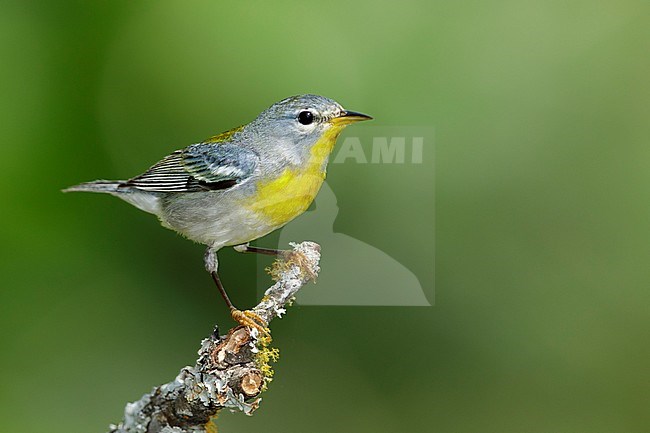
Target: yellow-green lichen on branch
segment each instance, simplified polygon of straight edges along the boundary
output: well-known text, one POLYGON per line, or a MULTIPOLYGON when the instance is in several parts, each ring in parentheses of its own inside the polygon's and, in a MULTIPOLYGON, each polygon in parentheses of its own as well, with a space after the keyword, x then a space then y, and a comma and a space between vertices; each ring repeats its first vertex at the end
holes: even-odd
POLYGON ((254 358, 256 366, 262 374, 263 378, 263 383, 261 391, 262 393, 268 389, 268 385, 273 379, 274 371, 270 363, 276 363, 279 359, 279 349, 277 348, 269 347, 272 340, 270 336, 259 336, 256 343, 257 352, 254 358))

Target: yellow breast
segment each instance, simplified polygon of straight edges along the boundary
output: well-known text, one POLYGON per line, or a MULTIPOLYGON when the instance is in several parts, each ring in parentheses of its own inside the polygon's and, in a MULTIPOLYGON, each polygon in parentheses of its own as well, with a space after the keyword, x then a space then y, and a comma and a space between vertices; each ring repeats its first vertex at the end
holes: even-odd
POLYGON ((340 128, 330 128, 311 149, 308 163, 303 167, 296 169, 286 169, 277 177, 269 181, 259 181, 256 195, 249 208, 264 217, 267 223, 274 226, 282 226, 304 212, 310 205, 316 196, 326 176, 324 162, 331 152, 340 132, 340 128))

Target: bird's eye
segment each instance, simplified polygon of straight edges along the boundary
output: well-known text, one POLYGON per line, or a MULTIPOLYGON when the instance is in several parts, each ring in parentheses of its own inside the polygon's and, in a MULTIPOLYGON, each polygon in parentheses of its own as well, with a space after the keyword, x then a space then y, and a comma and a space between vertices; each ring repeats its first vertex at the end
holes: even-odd
POLYGON ((301 111, 298 115, 298 120, 301 124, 306 125, 313 123, 314 119, 314 115, 311 111, 305 110, 301 111))

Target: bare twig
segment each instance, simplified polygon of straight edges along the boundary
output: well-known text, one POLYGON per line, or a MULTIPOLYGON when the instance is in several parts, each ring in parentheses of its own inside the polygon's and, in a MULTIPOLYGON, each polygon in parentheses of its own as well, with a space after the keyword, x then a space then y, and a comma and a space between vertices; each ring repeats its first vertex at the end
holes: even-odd
MULTIPOLYGON (((225 336, 219 337, 216 326, 214 333, 202 341, 195 366, 183 367, 178 376, 172 381, 157 387, 137 401, 126 405, 124 419, 117 425, 111 425, 110 433, 208 433, 216 430, 210 420, 222 409, 238 410, 250 415, 260 405, 259 395, 270 382, 273 372, 268 362, 277 360, 277 350, 269 347, 270 340, 247 327, 237 326, 229 331, 225 336)), ((309 281, 314 279, 319 271, 320 247, 311 241, 292 245, 293 250, 286 253, 281 261, 276 262, 271 270, 276 283, 268 289, 259 304, 252 310, 268 324, 274 317, 280 317, 301 287, 309 281)))

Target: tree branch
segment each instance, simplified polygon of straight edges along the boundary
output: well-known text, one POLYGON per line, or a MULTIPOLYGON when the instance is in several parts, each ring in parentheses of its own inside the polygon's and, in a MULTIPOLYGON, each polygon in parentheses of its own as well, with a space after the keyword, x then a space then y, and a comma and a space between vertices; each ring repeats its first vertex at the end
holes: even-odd
MULTIPOLYGON (((224 336, 220 337, 216 325, 213 334, 202 341, 195 366, 184 367, 173 381, 156 387, 138 401, 127 404, 122 422, 110 426, 110 433, 210 433, 217 430, 210 421, 221 409, 239 410, 249 415, 258 407, 261 400, 258 395, 265 390, 273 375, 269 362, 277 360, 278 351, 269 347, 270 338, 262 336, 256 330, 241 326, 234 327, 224 336)), ((304 242, 299 244, 291 244, 293 250, 286 252, 273 266, 270 272, 276 283, 268 289, 260 303, 252 310, 268 324, 274 317, 280 317, 303 285, 314 279, 319 271, 320 249, 318 243, 304 242)))

